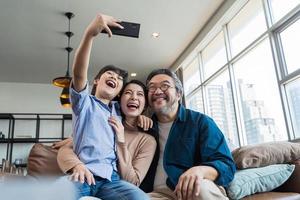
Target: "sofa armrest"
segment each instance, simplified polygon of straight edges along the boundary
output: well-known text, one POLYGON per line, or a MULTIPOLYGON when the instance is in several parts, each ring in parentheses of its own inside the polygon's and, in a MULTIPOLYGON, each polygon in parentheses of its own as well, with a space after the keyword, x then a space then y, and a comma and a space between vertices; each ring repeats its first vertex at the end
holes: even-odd
POLYGON ((299 193, 295 193, 279 192, 264 192, 266 193, 261 193, 252 195, 242 198, 242 200, 298 200, 300 199, 300 195, 299 193))

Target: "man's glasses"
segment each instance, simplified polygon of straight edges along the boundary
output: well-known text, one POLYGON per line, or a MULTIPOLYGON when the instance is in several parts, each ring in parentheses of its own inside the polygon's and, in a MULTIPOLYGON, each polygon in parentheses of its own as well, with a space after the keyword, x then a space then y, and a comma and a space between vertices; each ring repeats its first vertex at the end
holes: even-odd
POLYGON ((162 85, 161 83, 159 87, 158 85, 158 87, 153 84, 148 86, 148 92, 153 93, 158 89, 156 88, 158 88, 162 91, 164 92, 168 90, 170 88, 174 88, 168 84, 164 83, 162 83, 162 85))

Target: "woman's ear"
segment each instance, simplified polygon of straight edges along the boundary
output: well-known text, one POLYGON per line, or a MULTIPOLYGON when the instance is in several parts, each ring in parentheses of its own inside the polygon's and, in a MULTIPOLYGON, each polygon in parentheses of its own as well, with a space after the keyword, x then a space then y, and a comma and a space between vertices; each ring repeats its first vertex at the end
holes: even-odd
POLYGON ((97 84, 99 80, 100 79, 94 79, 93 84, 96 85, 97 85, 97 84))

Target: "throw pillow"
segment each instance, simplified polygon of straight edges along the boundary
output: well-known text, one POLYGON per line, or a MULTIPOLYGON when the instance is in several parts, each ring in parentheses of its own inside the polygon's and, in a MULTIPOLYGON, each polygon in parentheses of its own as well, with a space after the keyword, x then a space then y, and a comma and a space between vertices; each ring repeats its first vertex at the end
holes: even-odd
POLYGON ((268 166, 268 165, 277 164, 289 163, 300 158, 300 143, 284 142, 269 142, 271 143, 266 143, 255 145, 251 145, 245 146, 235 149, 232 153, 235 162, 238 169, 244 169, 248 168, 268 166))
POLYGON ((51 146, 47 146, 39 143, 36 143, 32 148, 29 155, 28 160, 27 168, 28 172, 29 175, 37 177, 40 176, 59 175, 63 175, 63 174, 58 165, 57 160, 57 149, 53 149, 51 146))
POLYGON ((240 199, 246 196, 260 192, 265 192, 270 191, 281 185, 290 177, 293 172, 295 165, 283 164, 279 164, 275 165, 271 165, 266 167, 247 169, 237 171, 235 175, 233 180, 227 189, 228 196, 232 199, 240 199))

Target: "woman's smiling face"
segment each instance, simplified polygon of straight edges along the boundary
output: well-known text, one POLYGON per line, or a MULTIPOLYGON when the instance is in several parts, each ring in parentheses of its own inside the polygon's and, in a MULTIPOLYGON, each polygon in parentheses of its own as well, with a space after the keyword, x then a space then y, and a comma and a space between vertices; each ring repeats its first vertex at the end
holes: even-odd
POLYGON ((125 88, 121 96, 121 101, 120 99, 121 104, 121 108, 123 113, 126 117, 135 117, 139 116, 143 112, 145 105, 146 102, 145 95, 143 88, 139 85, 134 83, 129 83, 125 88))

